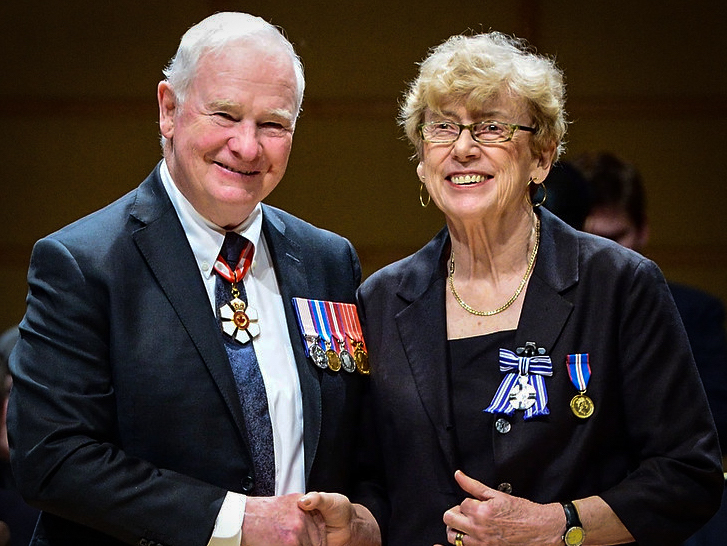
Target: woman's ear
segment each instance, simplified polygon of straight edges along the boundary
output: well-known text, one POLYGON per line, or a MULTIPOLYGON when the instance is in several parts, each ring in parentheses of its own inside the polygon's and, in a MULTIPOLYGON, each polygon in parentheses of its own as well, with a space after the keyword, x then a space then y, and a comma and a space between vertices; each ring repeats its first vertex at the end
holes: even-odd
POLYGON ((422 162, 419 162, 416 168, 416 171, 419 178, 422 183, 424 183, 425 179, 423 170, 423 166, 422 162))
POLYGON ((556 146, 552 145, 544 149, 535 157, 536 161, 535 167, 531 173, 531 178, 541 183, 547 177, 554 162, 556 151, 556 146))

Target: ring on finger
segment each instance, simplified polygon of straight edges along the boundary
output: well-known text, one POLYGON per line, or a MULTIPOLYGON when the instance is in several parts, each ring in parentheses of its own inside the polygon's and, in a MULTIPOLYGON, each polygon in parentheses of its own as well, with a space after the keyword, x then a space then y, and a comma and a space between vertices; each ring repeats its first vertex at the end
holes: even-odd
POLYGON ((464 535, 461 531, 457 531, 455 535, 455 539, 454 544, 456 546, 463 546, 463 539, 464 535))

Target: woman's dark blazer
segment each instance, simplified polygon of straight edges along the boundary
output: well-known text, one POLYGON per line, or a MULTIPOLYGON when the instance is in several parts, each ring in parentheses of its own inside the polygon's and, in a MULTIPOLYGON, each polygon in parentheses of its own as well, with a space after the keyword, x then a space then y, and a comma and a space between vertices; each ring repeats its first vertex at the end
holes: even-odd
MULTIPOLYGON (((199 269, 174 208, 161 183, 158 167, 138 188, 107 207, 37 242, 32 253, 26 314, 20 326, 20 339, 10 360, 15 380, 9 415, 13 469, 23 495, 43 511, 33 544, 154 545, 196 546, 207 543, 227 490, 248 493, 254 481, 243 415, 230 365, 199 269)), ((353 436, 358 415, 361 375, 321 371, 305 356, 291 297, 353 302, 360 277, 359 261, 350 242, 274 208, 263 205, 263 230, 280 288, 302 392, 306 483, 309 489, 345 491, 351 480, 353 436)))
MULTIPOLYGON (((641 545, 677 545, 708 519, 719 505, 723 484, 717 435, 683 327, 664 278, 653 262, 610 241, 573 230, 546 210, 538 210, 542 223, 540 251, 525 297, 512 351, 530 341, 546 348, 553 365, 553 376, 546 378, 550 415, 526 421, 519 415, 511 419, 511 431, 502 434, 494 428, 496 417, 490 417, 491 460, 483 480, 487 485, 541 503, 571 500, 600 494, 641 545), (587 391, 595 405, 595 412, 588 420, 575 417, 568 404, 577 391, 568 378, 565 355, 588 352, 592 375, 587 391)), ((446 544, 442 513, 465 498, 452 476, 460 466, 452 408, 453 393, 449 386, 445 312, 446 266, 450 244, 446 228, 415 254, 372 275, 359 289, 358 300, 372 369, 361 455, 362 484, 360 500, 371 507, 390 546, 446 544)), ((482 409, 488 405, 495 392, 482 392, 482 409)), ((498 362, 483 362, 482 367, 498 367, 498 362)))

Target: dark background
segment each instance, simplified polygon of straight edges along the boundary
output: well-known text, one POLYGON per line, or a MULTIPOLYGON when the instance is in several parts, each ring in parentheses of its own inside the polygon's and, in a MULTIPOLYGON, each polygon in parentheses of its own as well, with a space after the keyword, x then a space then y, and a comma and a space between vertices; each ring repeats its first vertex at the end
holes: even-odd
POLYGON ((444 220, 432 205, 424 211, 418 203, 418 183, 410 150, 395 122, 399 99, 428 49, 455 33, 493 29, 527 38, 542 53, 555 57, 567 76, 570 125, 565 160, 585 150, 610 150, 636 163, 647 186, 652 235, 646 254, 656 260, 669 278, 705 288, 727 301, 727 236, 724 207, 727 200, 726 146, 727 88, 723 3, 712 0, 699 2, 611 0, 419 1, 380 0, 339 2, 294 0, 169 2, 76 0, 72 2, 1 2, 0 69, 0 154, 0 330, 20 320, 24 311, 25 278, 31 247, 38 238, 108 203, 135 187, 160 159, 156 86, 185 29, 210 14, 222 10, 249 11, 283 27, 304 61, 308 86, 287 175, 268 201, 306 219, 349 237, 360 253, 365 274, 417 249, 440 228, 444 220))

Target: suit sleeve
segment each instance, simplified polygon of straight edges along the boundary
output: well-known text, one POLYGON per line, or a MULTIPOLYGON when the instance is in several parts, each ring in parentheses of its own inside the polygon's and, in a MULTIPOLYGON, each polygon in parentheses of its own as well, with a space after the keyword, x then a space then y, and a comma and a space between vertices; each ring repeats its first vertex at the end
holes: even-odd
POLYGON ((725 329, 725 311, 723 305, 719 299, 709 294, 687 286, 669 284, 688 336, 694 357, 717 427, 723 452, 727 452, 727 333, 725 329))
POLYGON ((619 339, 620 362, 611 363, 621 376, 623 413, 626 417, 626 433, 634 455, 633 469, 622 482, 601 494, 640 544, 647 545, 676 544, 709 519, 719 504, 723 487, 715 428, 680 319, 667 285, 656 265, 643 259, 634 270, 630 288, 623 299, 619 339))
POLYGON ((114 288, 102 278, 95 262, 81 264, 66 246, 53 239, 44 239, 34 247, 28 278, 29 286, 26 315, 20 326, 20 339, 11 360, 14 385, 9 411, 9 426, 14 474, 24 497, 36 507, 129 543, 138 544, 141 536, 152 542, 194 546, 207 543, 226 491, 128 455, 120 448, 117 397, 114 387, 114 367, 110 359, 112 305, 110 295, 114 288))

